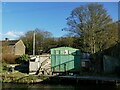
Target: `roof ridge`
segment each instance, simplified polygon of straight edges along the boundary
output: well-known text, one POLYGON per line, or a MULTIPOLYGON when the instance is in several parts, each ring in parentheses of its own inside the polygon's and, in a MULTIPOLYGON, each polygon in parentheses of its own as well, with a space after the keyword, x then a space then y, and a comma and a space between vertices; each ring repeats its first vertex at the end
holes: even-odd
POLYGON ((2 43, 2 47, 3 46, 15 45, 19 40, 7 40, 9 41, 4 40, 2 41, 0 41, 2 43))

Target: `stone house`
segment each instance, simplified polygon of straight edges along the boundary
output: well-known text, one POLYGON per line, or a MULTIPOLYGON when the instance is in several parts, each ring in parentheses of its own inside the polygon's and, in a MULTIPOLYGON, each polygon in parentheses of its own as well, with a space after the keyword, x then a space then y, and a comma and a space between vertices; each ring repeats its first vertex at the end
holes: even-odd
POLYGON ((22 55, 25 54, 25 46, 22 40, 10 40, 6 38, 6 40, 0 41, 0 50, 2 51, 2 55, 8 55, 6 54, 12 55, 16 55, 14 56, 18 55, 22 55))

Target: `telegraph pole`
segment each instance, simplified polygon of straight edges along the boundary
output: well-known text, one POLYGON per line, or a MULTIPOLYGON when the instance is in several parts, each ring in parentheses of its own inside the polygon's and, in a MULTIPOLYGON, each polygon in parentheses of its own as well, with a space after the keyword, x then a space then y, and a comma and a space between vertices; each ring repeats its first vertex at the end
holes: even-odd
POLYGON ((33 55, 35 55, 35 31, 33 31, 33 55))

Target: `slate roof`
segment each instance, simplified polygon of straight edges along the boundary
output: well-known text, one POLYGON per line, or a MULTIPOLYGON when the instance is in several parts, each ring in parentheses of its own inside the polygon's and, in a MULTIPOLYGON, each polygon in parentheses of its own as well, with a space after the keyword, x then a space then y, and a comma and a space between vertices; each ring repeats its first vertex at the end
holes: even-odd
POLYGON ((2 46, 12 46, 10 45, 14 46, 19 40, 7 40, 9 41, 4 40, 2 41, 0 41, 0 44, 2 44, 2 46))

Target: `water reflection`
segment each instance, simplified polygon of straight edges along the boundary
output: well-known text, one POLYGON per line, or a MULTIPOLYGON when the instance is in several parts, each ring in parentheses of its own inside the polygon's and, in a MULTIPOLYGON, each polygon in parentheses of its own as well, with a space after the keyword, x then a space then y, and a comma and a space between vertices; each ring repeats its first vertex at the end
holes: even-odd
POLYGON ((6 83, 2 84, 2 90, 120 90, 120 87, 113 86, 103 85, 56 85, 42 84, 15 84, 6 83))

